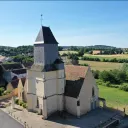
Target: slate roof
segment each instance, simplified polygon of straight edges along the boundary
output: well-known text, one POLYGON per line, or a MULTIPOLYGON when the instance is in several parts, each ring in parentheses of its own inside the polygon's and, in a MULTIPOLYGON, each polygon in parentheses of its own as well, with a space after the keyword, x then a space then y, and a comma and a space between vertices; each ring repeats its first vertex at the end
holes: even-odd
POLYGON ((19 79, 17 78, 19 77, 15 76, 11 79, 14 80, 19 79))
POLYGON ((57 70, 57 68, 55 64, 48 64, 44 66, 42 65, 37 64, 33 64, 30 70, 38 71, 41 72, 46 71, 44 72, 53 71, 57 70))
POLYGON ((12 64, 1 64, 1 66, 5 69, 3 70, 7 70, 8 72, 8 70, 19 69, 23 68, 23 66, 19 63, 14 64, 16 63, 12 64))
POLYGON ((33 62, 28 62, 30 63, 23 63, 24 67, 27 68, 31 68, 31 67, 33 64, 33 62))
POLYGON ((42 26, 39 32, 35 41, 35 42, 39 43, 37 42, 44 42, 44 44, 58 44, 58 43, 55 38, 50 28, 45 26, 42 26))
POLYGON ((11 83, 13 87, 13 88, 17 88, 18 87, 19 79, 15 79, 17 80, 12 80, 11 83))
POLYGON ((84 66, 79 66, 69 65, 65 65, 65 69, 66 81, 65 92, 65 96, 67 96, 76 98, 78 97, 82 86, 87 72, 89 67, 87 66, 88 67, 84 66))
POLYGON ((54 62, 54 64, 57 64, 64 63, 61 58, 60 59, 56 59, 54 62))
POLYGON ((13 73, 18 75, 21 74, 25 74, 26 73, 26 69, 15 69, 17 70, 12 70, 13 73))
POLYGON ((24 87, 26 80, 26 78, 21 78, 21 80, 23 87, 24 87))

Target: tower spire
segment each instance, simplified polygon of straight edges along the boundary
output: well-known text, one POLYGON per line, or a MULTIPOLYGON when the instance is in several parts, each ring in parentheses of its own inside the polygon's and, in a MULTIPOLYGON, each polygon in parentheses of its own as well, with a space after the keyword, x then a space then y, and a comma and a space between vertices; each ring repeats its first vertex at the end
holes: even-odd
POLYGON ((43 18, 42 17, 43 15, 41 13, 41 25, 42 27, 42 22, 43 18))

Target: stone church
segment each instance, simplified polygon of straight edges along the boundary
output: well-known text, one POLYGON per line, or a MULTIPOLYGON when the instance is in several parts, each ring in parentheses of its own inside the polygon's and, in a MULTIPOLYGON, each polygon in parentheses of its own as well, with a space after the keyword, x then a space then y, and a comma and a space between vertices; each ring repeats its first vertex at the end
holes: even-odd
POLYGON ((58 43, 55 38, 50 28, 49 27, 41 26, 41 28, 34 43, 34 63, 31 68, 27 70, 27 98, 28 110, 38 112, 43 115, 44 119, 47 119, 49 115, 57 111, 61 111, 66 110, 70 113, 79 117, 79 116, 84 114, 93 109, 94 109, 99 106, 98 97, 98 89, 95 82, 94 78, 90 69, 90 67, 78 66, 68 65, 64 66, 64 64, 59 55, 58 50, 58 43))

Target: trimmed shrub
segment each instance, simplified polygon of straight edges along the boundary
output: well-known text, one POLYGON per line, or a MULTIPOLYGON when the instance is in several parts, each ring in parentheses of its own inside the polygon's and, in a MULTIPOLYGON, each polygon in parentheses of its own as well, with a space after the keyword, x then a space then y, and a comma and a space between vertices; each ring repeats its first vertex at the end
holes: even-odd
POLYGON ((4 90, 3 95, 6 95, 12 92, 10 91, 5 91, 4 90))
POLYGON ((19 103, 18 103, 21 107, 23 103, 23 102, 19 100, 19 103))
POLYGON ((96 81, 97 85, 100 85, 110 87, 110 82, 106 81, 108 82, 104 82, 103 80, 99 79, 97 80, 96 81))
POLYGON ((83 64, 79 64, 82 66, 87 66, 89 65, 85 63, 83 64))
POLYGON ((68 56, 68 54, 64 53, 60 56, 68 56))
POLYGON ((2 86, 0 89, 0 96, 2 96, 5 90, 2 86))
POLYGON ((22 105, 22 107, 26 108, 27 106, 27 104, 23 102, 22 105))
POLYGON ((19 99, 15 99, 15 103, 18 104, 19 104, 19 99))
POLYGON ((123 84, 118 88, 125 91, 128 91, 128 84, 125 83, 123 84))
POLYGON ((95 79, 99 79, 99 77, 100 71, 98 70, 92 70, 93 75, 95 79))
POLYGON ((111 84, 108 86, 114 88, 118 88, 122 85, 111 84))

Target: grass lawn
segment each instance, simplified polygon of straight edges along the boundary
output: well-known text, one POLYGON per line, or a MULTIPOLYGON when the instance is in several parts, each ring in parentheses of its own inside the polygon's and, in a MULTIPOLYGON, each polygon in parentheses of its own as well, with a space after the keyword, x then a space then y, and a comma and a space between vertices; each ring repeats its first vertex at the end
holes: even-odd
POLYGON ((105 62, 89 61, 87 61, 79 60, 80 65, 81 64, 84 64, 85 63, 90 65, 91 67, 91 69, 96 70, 101 70, 99 71, 107 70, 118 69, 124 64, 120 63, 117 63, 105 62))
MULTIPOLYGON (((98 85, 99 89, 99 96, 106 99, 106 102, 109 107, 117 108, 121 110, 123 110, 124 106, 125 108, 127 104, 128 105, 128 92, 127 92, 120 90, 117 88, 106 87, 101 85, 98 85)), ((128 114, 128 106, 127 106, 126 110, 128 114)))

